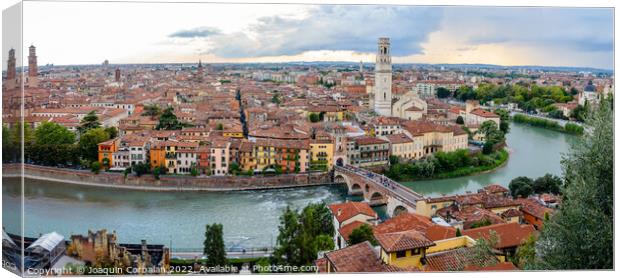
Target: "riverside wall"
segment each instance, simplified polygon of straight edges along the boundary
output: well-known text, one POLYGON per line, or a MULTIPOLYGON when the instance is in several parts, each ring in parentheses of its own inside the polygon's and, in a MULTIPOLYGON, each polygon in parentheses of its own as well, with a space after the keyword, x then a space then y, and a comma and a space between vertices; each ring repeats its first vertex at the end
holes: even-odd
MULTIPOLYGON (((87 170, 79 170, 40 166, 24 164, 24 178, 89 186, 159 191, 224 191, 259 190, 289 188, 324 185, 333 183, 329 172, 311 173, 287 174, 272 176, 205 176, 201 177, 185 176, 177 176, 161 175, 159 181, 150 174, 137 177, 130 174, 126 177, 121 173, 115 173, 103 172, 95 174, 87 170)), ((2 164, 2 177, 21 177, 20 164, 2 164)))

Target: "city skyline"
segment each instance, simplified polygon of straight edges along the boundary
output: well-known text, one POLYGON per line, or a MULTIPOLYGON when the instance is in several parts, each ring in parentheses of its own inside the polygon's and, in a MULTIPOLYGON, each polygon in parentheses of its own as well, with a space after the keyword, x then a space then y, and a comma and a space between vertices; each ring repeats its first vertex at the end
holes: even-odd
POLYGON ((605 69, 613 69, 613 9, 597 8, 526 8, 331 5, 266 5, 252 4, 253 9, 240 9, 239 4, 153 4, 146 15, 142 15, 139 25, 132 21, 132 15, 140 11, 143 3, 68 3, 60 9, 52 3, 26 2, 24 9, 28 11, 24 20, 24 49, 33 44, 39 49, 39 65, 99 64, 106 59, 115 64, 152 63, 190 63, 201 60, 207 63, 244 63, 336 61, 374 63, 375 39, 382 36, 391 37, 395 63, 474 64, 587 67, 605 69), (86 27, 73 23, 89 20, 103 23, 86 27), (36 18, 45 25, 34 25, 29 18, 36 18), (70 28, 75 32, 53 32, 70 28), (224 16, 237 13, 234 18, 224 16), (165 20, 174 17, 176 21, 165 20), (466 18, 458 15, 469 14, 466 18))

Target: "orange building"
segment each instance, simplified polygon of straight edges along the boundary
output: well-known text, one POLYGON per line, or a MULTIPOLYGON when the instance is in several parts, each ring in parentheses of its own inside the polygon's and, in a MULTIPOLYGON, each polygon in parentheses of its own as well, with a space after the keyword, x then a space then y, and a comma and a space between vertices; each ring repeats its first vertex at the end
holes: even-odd
POLYGON ((546 207, 537 201, 533 199, 527 198, 520 198, 515 200, 520 206, 520 209, 523 213, 523 220, 527 223, 533 225, 537 230, 541 230, 544 224, 545 218, 550 217, 554 210, 546 207))
POLYGON ((113 165, 113 153, 117 151, 119 147, 120 143, 120 138, 115 138, 107 141, 102 142, 98 144, 98 161, 102 167, 108 167, 112 165, 113 165))
POLYGON ((161 142, 156 142, 158 143, 153 144, 150 149, 150 158, 149 163, 150 161, 151 170, 158 166, 165 168, 165 160, 166 150, 164 144, 161 144, 161 142))

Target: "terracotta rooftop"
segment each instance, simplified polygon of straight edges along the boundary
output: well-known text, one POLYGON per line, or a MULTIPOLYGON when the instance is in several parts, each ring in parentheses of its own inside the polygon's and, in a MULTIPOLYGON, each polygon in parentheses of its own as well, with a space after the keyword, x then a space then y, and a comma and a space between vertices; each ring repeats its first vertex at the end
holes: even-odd
POLYGON ((467 271, 507 271, 518 270, 518 269, 513 263, 509 262, 502 262, 494 265, 486 266, 483 267, 475 265, 469 265, 467 266, 462 270, 467 271))
POLYGON ((416 248, 433 246, 436 244, 426 237, 423 233, 413 230, 404 231, 391 233, 380 234, 374 235, 377 241, 386 252, 394 252, 408 250, 416 248))
POLYGON ((540 219, 544 219, 545 212, 549 214, 553 213, 553 209, 548 208, 544 206, 537 201, 533 199, 527 198, 520 198, 515 200, 521 207, 520 208, 523 212, 534 216, 540 219))
POLYGON ((430 271, 462 271, 468 266, 488 266, 495 265, 499 263, 498 259, 491 253, 484 257, 475 256, 472 247, 467 247, 465 248, 460 248, 449 250, 449 251, 427 254, 426 259, 427 262, 425 270, 430 271))
POLYGON ((369 242, 365 240, 365 242, 353 245, 334 251, 325 254, 329 264, 336 272, 351 273, 376 272, 381 272, 390 271, 387 265, 384 265, 380 260, 369 242))
POLYGON ((496 184, 492 184, 485 187, 484 186, 484 190, 485 190, 490 193, 501 193, 508 192, 510 191, 506 188, 500 185, 496 184))
POLYGON ((488 118, 498 118, 500 117, 496 114, 492 112, 488 111, 479 108, 471 111, 470 113, 481 117, 488 118))
POLYGON ((389 143, 389 142, 375 137, 365 136, 362 136, 354 138, 355 142, 359 145, 365 145, 384 144, 389 143))
POLYGON ((521 211, 512 208, 505 211, 500 215, 503 217, 518 217, 523 216, 523 213, 521 211))
POLYGON ((408 136, 405 134, 394 134, 390 135, 387 135, 385 136, 388 141, 392 144, 400 144, 409 143, 413 142, 413 139, 412 139, 408 136))
POLYGON ((412 213, 402 213, 389 219, 374 227, 373 232, 377 234, 389 233, 413 230, 423 233, 428 239, 435 241, 454 237, 456 234, 455 228, 443 226, 433 223, 430 219, 423 216, 412 213))
POLYGON ((376 218, 377 216, 376 212, 367 204, 369 203, 361 202, 344 202, 346 203, 330 204, 329 207, 332 213, 340 223, 355 216, 356 215, 361 214, 376 218))
POLYGON ((514 222, 512 223, 497 224, 462 231, 462 233, 476 240, 482 237, 482 238, 489 239, 492 230, 498 235, 498 242, 495 247, 499 249, 515 247, 520 245, 525 240, 536 230, 531 224, 524 225, 514 222))

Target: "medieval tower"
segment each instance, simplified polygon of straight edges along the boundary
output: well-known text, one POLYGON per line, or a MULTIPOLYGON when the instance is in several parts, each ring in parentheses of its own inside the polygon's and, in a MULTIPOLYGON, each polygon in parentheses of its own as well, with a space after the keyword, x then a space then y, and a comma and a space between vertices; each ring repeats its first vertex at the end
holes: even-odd
POLYGON ((376 56, 375 73, 375 79, 373 91, 374 97, 374 111, 378 114, 384 116, 391 116, 392 94, 392 69, 391 60, 390 43, 389 38, 379 38, 378 45, 378 52, 376 56))

